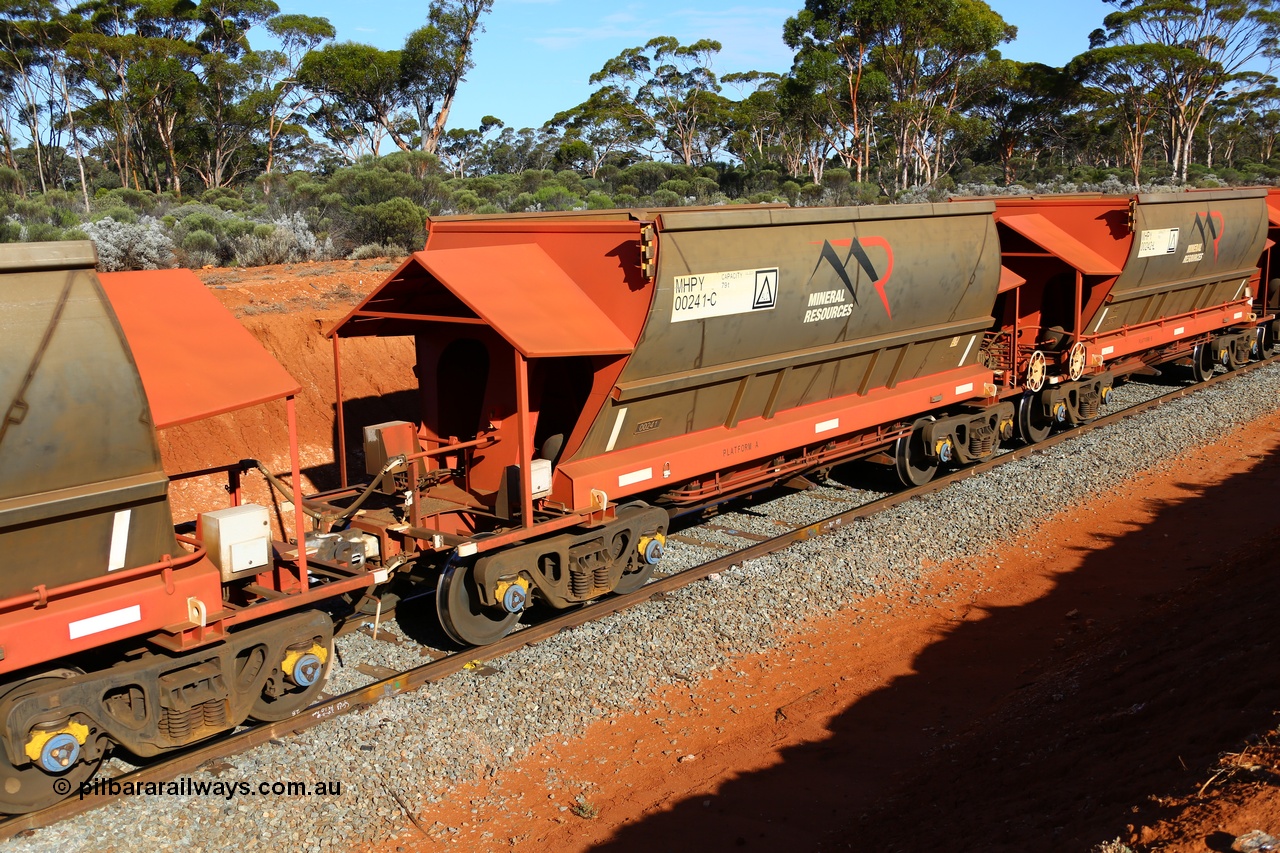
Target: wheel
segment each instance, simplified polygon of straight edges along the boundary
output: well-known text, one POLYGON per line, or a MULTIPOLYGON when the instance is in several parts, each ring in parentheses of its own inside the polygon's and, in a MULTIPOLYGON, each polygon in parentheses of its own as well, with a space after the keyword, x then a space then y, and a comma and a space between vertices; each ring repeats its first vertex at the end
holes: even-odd
POLYGON ((1068 369, 1068 375, 1071 381, 1079 380, 1083 375, 1086 364, 1086 349, 1082 343, 1076 342, 1069 351, 1067 363, 1068 369))
POLYGON ((1029 359, 1023 386, 1034 393, 1040 391, 1044 384, 1047 374, 1046 357, 1042 351, 1036 350, 1029 359))
POLYGON ((1208 343, 1201 343, 1194 347, 1191 357, 1191 374, 1194 381, 1198 383, 1206 381, 1214 375, 1215 365, 1212 345, 1208 343))
POLYGON ((509 613, 498 607, 482 605, 474 574, 474 563, 450 560, 442 571, 436 590, 436 607, 441 626, 450 638, 463 645, 482 646, 495 642, 513 631, 521 613, 509 613))
POLYGON ((639 589, 647 583, 653 574, 654 566, 639 558, 633 558, 626 571, 622 574, 613 591, 617 594, 627 594, 639 589))
POLYGON ((632 553, 629 558, 627 552, 632 549, 633 544, 624 530, 615 535, 611 543, 611 555, 615 561, 624 559, 628 560, 626 568, 620 577, 613 590, 614 594, 627 594, 638 589, 648 582, 653 573, 654 565, 638 554, 632 553))
POLYGON ((329 674, 334 654, 333 639, 329 637, 320 642, 313 639, 289 647, 288 652, 293 654, 293 675, 278 674, 283 680, 284 692, 274 697, 268 695, 265 691, 257 697, 250 711, 250 718, 262 722, 276 722, 295 716, 313 703, 321 692, 329 674), (324 653, 320 655, 314 650, 318 646, 324 653))
MULTIPOLYGON (((54 805, 79 789, 80 784, 92 779, 102 762, 102 756, 93 761, 78 761, 62 772, 54 773, 44 770, 34 762, 17 768, 10 763, 5 750, 0 749, 0 813, 13 815, 24 814, 54 805)), ((73 677, 79 673, 64 668, 24 680, 11 687, 0 698, 0 708, 6 708, 9 702, 30 694, 33 688, 43 682, 73 677)))
POLYGON ((896 442, 894 448, 895 470, 900 481, 906 487, 917 487, 928 483, 934 476, 938 468, 938 460, 929 458, 925 451, 922 425, 917 424, 908 435, 900 437, 896 442))
POLYGON ((1025 394, 1019 399, 1017 414, 1019 433, 1024 442, 1028 444, 1034 444, 1045 440, 1049 435, 1052 429, 1053 423, 1051 419, 1043 414, 1041 401, 1038 394, 1025 394))

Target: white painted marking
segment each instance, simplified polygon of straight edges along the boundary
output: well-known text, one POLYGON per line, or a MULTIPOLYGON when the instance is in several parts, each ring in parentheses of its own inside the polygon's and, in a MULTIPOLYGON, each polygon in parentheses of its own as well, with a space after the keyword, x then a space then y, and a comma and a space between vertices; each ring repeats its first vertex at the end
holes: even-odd
POLYGON ((114 515, 113 527, 109 550, 108 571, 114 571, 125 567, 131 515, 131 509, 117 511, 114 515))
POLYGON ((1235 312, 1233 316, 1233 319, 1238 320, 1242 318, 1243 316, 1243 312, 1235 312))
POLYGON ((972 382, 961 385, 955 387, 955 393, 958 395, 964 394, 972 392, 974 388, 974 384, 972 382))
POLYGON ((1185 331, 1185 327, 1176 327, 1173 332, 1175 336, 1183 334, 1185 331))
POLYGON ((1176 252, 1179 240, 1180 229, 1176 228, 1169 229, 1154 229, 1141 231, 1140 235, 1138 257, 1140 258, 1172 254, 1176 252))
POLYGON ((1105 306, 1103 310, 1099 316, 1094 328, 1095 333, 1100 328, 1109 310, 1109 306, 1105 306))
POLYGON ((626 487, 637 483, 646 481, 652 478, 652 468, 647 468, 618 476, 618 483, 619 487, 626 487))
POLYGON ((1104 356, 1112 354, 1114 351, 1114 346, 1108 346, 1101 349, 1101 355, 1104 356))
POLYGON ((976 339, 976 335, 972 335, 961 358, 958 366, 963 366, 970 352, 974 342, 976 339))
POLYGON ((478 549, 476 543, 472 542, 461 543, 457 548, 457 554, 461 557, 468 557, 476 554, 478 549))
POLYGON ((839 427, 840 423, 839 419, 838 418, 820 422, 815 424, 815 434, 818 434, 836 429, 839 427))
POLYGON ((73 640, 141 621, 140 604, 120 609, 69 623, 69 637, 73 640))
POLYGON ((778 268, 769 268, 712 272, 674 276, 672 293, 672 323, 770 310, 776 306, 779 285, 778 268))
POLYGON ((618 411, 612 431, 606 447, 606 452, 612 451, 615 446, 628 409, 624 407, 618 411))

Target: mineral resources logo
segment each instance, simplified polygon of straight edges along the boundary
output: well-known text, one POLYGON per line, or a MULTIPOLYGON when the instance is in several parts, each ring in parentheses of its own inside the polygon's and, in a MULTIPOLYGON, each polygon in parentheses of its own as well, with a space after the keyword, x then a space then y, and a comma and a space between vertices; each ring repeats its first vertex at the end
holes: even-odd
POLYGON ((894 258, 892 248, 883 236, 866 236, 823 241, 818 260, 808 282, 812 284, 820 269, 827 265, 833 270, 843 289, 820 291, 810 295, 809 308, 806 312, 804 323, 828 319, 848 317, 852 312, 852 304, 832 305, 843 302, 846 292, 854 305, 859 303, 857 283, 859 270, 869 278, 879 297, 888 318, 892 319, 892 311, 885 287, 893 274, 894 258), (882 250, 885 256, 883 275, 877 268, 867 252, 868 248, 882 250), (850 265, 855 262, 854 275, 850 275, 850 265), (837 248, 847 249, 842 258, 837 248))

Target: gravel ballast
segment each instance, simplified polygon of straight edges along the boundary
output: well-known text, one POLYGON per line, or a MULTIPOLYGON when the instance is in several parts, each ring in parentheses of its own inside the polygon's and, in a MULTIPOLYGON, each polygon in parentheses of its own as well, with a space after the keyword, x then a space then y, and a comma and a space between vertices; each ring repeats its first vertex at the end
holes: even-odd
MULTIPOLYGON (((412 817, 425 826, 432 823, 430 806, 456 785, 494 774, 550 735, 565 740, 604 716, 634 713, 657 689, 679 682, 695 689, 699 676, 776 645, 800 621, 859 606, 867 597, 910 595, 921 577, 943 563, 978 560, 1037 528, 1047 510, 1078 503, 1276 409, 1280 387, 1280 366, 1269 366, 891 509, 836 532, 747 563, 638 607, 565 633, 489 664, 497 672, 469 671, 240 755, 191 776, 192 782, 226 783, 341 782, 339 796, 291 796, 270 794, 134 796, 8 843, 16 851, 171 849, 198 850, 261 849, 336 850, 389 837, 412 817), (937 535, 944 518, 948 536, 937 535)), ((735 506, 710 520, 717 530, 690 528, 671 545, 663 570, 693 565, 750 543, 733 532, 775 535, 789 526, 808 524, 878 495, 851 482, 852 489, 827 485, 745 508, 735 506)), ((337 694, 373 680, 355 669, 359 662, 401 669, 425 662, 412 643, 396 645, 356 634, 343 638, 328 690, 337 694)), ((1133 382, 1117 391, 1115 408, 1168 389, 1133 382)), ((451 827, 432 829, 448 838, 451 827)), ((399 631, 393 621, 379 630, 399 631)))

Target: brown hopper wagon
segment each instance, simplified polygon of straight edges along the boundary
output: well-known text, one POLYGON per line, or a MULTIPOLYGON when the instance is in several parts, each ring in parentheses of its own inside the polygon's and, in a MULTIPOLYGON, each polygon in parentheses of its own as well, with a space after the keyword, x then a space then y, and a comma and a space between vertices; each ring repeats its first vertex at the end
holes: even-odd
MULTIPOLYGON (((375 582, 362 565, 307 562, 307 554, 271 538, 266 508, 241 505, 237 464, 216 469, 231 473, 231 506, 204 514, 195 536, 176 536, 155 430, 281 399, 290 428, 293 489, 300 485, 292 406, 298 385, 188 270, 96 275, 94 248, 87 243, 0 245, 0 575, 0 813, 22 813, 54 803, 92 776, 110 748, 121 745, 137 756, 153 756, 227 730, 249 718, 284 719, 314 701, 327 667, 333 625, 315 606, 344 593, 361 593, 375 582)), ((301 515, 294 518, 294 541, 304 538, 301 515)))
POLYGON ((414 336, 421 407, 419 420, 366 427, 363 445, 370 474, 397 453, 409 460, 406 474, 384 478, 387 493, 403 493, 406 503, 358 518, 355 525, 386 537, 384 553, 438 555, 442 578, 437 591, 440 620, 455 640, 489 643, 511 630, 530 595, 562 607, 645 582, 660 554, 670 509, 700 506, 848 458, 891 449, 905 481, 922 483, 938 464, 924 452, 965 461, 987 456, 1013 434, 1014 405, 1001 401, 981 348, 1002 276, 992 203, 802 210, 748 208, 432 220, 427 244, 331 331, 335 343, 354 336, 414 336))
POLYGON ((997 200, 996 215, 1004 265, 1016 274, 1010 286, 1003 287, 995 311, 999 323, 986 343, 989 362, 998 370, 1005 388, 1023 391, 1019 412, 1020 433, 1029 441, 1041 440, 1055 424, 1076 424, 1095 418, 1115 379, 1179 361, 1188 362, 1196 379, 1205 380, 1219 364, 1231 369, 1259 356, 1271 343, 1266 337, 1271 320, 1261 267, 1269 250, 1267 192, 1261 189, 1110 196, 1048 196, 997 200))

